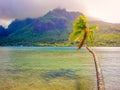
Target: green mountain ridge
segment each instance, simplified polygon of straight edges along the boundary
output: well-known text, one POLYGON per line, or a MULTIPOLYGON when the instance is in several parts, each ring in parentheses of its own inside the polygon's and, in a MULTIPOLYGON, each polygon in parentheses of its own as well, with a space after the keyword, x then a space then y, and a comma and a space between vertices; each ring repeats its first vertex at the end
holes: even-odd
MULTIPOLYGON (((82 14, 83 13, 77 12, 69 12, 64 9, 60 9, 58 8, 51 11, 50 11, 42 17, 37 18, 33 19, 29 18, 22 20, 16 20, 12 22, 4 32, 0 28, 0 46, 17 46, 21 45, 26 46, 31 46, 48 45, 68 45, 72 45, 74 43, 69 42, 69 44, 68 43, 68 37, 69 35, 72 31, 72 23, 78 16, 82 14)), ((95 46, 120 46, 120 24, 115 24, 107 23, 102 21, 96 20, 91 20, 91 18, 89 18, 90 22, 90 24, 94 24, 99 26, 100 30, 96 31, 95 34, 95 46)))

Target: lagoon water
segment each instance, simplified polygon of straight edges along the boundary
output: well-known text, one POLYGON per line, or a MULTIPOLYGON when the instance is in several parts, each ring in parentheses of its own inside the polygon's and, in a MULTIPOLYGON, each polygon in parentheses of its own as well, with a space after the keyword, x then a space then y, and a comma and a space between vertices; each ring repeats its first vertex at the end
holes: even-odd
POLYGON ((101 64, 103 72, 104 79, 106 88, 106 90, 120 90, 120 47, 102 47, 98 48, 94 48, 97 54, 101 64))
MULTIPOLYGON (((76 52, 76 48, 78 47, 0 47, 0 77, 3 77, 1 78, 0 79, 0 83, 5 83, 9 86, 8 87, 3 84, 3 87, 0 86, 3 90, 13 90, 9 88, 13 88, 11 84, 11 83, 14 84, 14 82, 10 80, 7 76, 9 73, 10 75, 8 76, 10 76, 15 79, 20 79, 18 78, 23 77, 22 74, 24 74, 20 70, 24 68, 25 69, 31 72, 34 72, 29 70, 28 69, 27 64, 29 67, 30 68, 34 68, 35 70, 34 66, 31 64, 32 62, 25 62, 24 65, 26 65, 27 66, 20 66, 21 64, 22 63, 23 64, 23 62, 19 62, 19 61, 15 62, 16 63, 16 66, 14 65, 15 68, 19 68, 20 69, 12 70, 13 68, 12 64, 10 64, 8 63, 14 63, 13 60, 11 60, 11 58, 17 60, 17 56, 14 58, 10 56, 18 55, 18 57, 21 55, 17 54, 14 53, 14 51, 18 53, 24 51, 28 51, 25 56, 23 53, 19 53, 23 56, 23 55, 28 58, 32 58, 36 56, 27 56, 29 55, 29 51, 43 51, 45 53, 44 51, 62 51, 60 52, 65 51, 70 52, 72 51, 76 52), (18 71, 19 73, 21 75, 18 75, 18 71)), ((106 90, 120 90, 120 47, 95 47, 93 48, 97 54, 100 61, 102 67, 106 90)), ((65 61, 66 66, 63 65, 63 68, 70 68, 70 65, 69 67, 65 61)), ((34 90, 36 88, 35 85, 37 86, 37 84, 30 83, 31 87, 35 86, 34 90)), ((57 55, 61 54, 63 59, 66 59, 66 57, 60 53, 57 55)), ((34 63, 37 65, 35 67, 39 67, 39 64, 33 62, 34 63)), ((93 75, 94 77, 96 76, 92 74, 96 73, 94 71, 93 73, 89 75, 93 75)), ((23 86, 26 88, 22 88, 25 90, 30 89, 23 86)), ((85 48, 82 48, 82 51, 85 51, 85 48)), ((71 73, 71 71, 67 72, 69 73, 64 73, 66 74, 71 73)), ((77 64, 75 64, 75 68, 76 66, 78 70, 77 64)), ((85 64, 85 62, 83 66, 84 66, 88 64, 90 63, 85 64)), ((79 88, 78 86, 76 90, 79 90, 79 88)), ((44 68, 45 64, 42 63, 44 68)), ((43 57, 40 57, 40 59, 43 59, 43 57)), ((21 84, 15 84, 16 86, 21 84)), ((89 67, 85 67, 88 68, 85 70, 89 69, 89 67)), ((25 74, 27 71, 24 70, 25 74)), ((58 57, 56 58, 60 58, 62 57, 58 57)), ((87 66, 91 66, 91 64, 87 66)), ((16 89, 14 90, 18 90, 20 89, 16 89)), ((71 89, 69 90, 73 90, 75 89, 71 89)), ((21 78, 24 80, 26 79, 21 78)), ((49 55, 51 55, 50 52, 49 55)), ((39 58, 38 55, 37 58, 39 58)), ((78 55, 77 53, 76 56, 78 55)), ((36 75, 35 78, 37 75, 36 73, 36 75)), ((46 90, 48 89, 43 89, 46 90)), ((63 52, 65 53, 67 52, 63 52)), ((61 63, 60 61, 59 63, 61 63)), ((54 68, 53 66, 52 68, 54 68)), ((76 73, 78 73, 77 71, 76 73)), ((57 74, 59 74, 58 72, 57 74)), ((29 74, 28 76, 30 76, 29 74)), ((21 80, 20 82, 22 82, 21 80)), ((72 80, 71 82, 73 82, 72 80)), ((32 90, 31 88, 30 90, 32 90)))

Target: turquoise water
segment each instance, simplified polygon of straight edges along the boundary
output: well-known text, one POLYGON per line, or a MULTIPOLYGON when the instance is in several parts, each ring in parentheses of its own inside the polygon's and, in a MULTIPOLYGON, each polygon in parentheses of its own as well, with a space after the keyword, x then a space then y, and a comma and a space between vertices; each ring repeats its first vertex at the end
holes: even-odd
POLYGON ((94 66, 90 55, 86 52, 84 48, 80 51, 75 50, 78 48, 74 47, 1 47, 0 50, 0 90, 93 90, 95 86, 94 83, 94 66))
POLYGON ((0 48, 4 48, 2 49, 6 48, 14 50, 76 50, 78 48, 76 47, 24 47, 20 46, 22 47, 18 47, 12 46, 14 47, 0 47, 0 48))
MULTIPOLYGON (((77 47, 0 47, 0 83, 2 83, 2 85, 4 89, 3 90, 13 90, 21 85, 22 86, 24 87, 17 89, 18 90, 32 90, 36 89, 32 86, 30 86, 34 89, 29 88, 25 88, 27 87, 29 82, 27 82, 24 75, 29 76, 31 76, 28 74, 31 74, 33 75, 29 81, 30 81, 34 82, 33 78, 38 82, 41 83, 38 79, 34 77, 38 77, 38 70, 40 74, 41 73, 45 70, 45 71, 54 70, 56 67, 58 71, 53 71, 53 72, 61 75, 62 69, 66 74, 73 73, 70 75, 81 75, 81 72, 77 71, 74 74, 73 71, 77 70, 81 70, 82 72, 82 77, 86 78, 87 77, 91 77, 91 79, 91 81, 93 77, 96 78, 95 75, 94 65, 93 64, 91 55, 84 49, 83 47, 81 51, 76 51, 77 47), (13 85, 15 80, 20 80, 17 82, 22 82, 22 80, 26 82, 24 85, 22 85, 20 83, 13 85), (44 59, 46 59, 46 61, 41 61, 44 59), (9 75, 12 78, 8 78, 9 75), (75 60, 75 59, 79 59, 80 60, 75 60), (69 61, 69 62, 67 61, 68 59, 69 61), (57 62, 55 61, 58 60, 57 62), (39 65, 41 64, 42 66, 39 65), (57 66, 52 66, 55 65, 57 66), (30 70, 33 69, 35 70, 30 70), (35 74, 34 76, 33 73, 35 74), (72 60, 73 58, 73 62, 72 60), (14 65, 14 69, 13 67, 14 65), (67 73, 66 71, 67 69, 67 73), (91 71, 92 69, 92 73, 91 71)), ((102 67, 106 90, 120 90, 120 47, 96 47, 92 48, 97 54, 100 61, 102 67)), ((90 84, 89 80, 90 78, 88 78, 86 82, 90 84)), ((39 87, 36 85, 39 83, 35 83, 35 87, 39 87)), ((82 90, 86 90, 84 86, 83 88, 85 89, 79 89, 82 90)), ((69 89, 72 90, 77 90, 75 89, 69 89)), ((73 83, 69 84, 72 85, 73 85, 73 83)), ((67 90, 68 88, 64 89, 67 90)), ((70 82, 69 79, 68 82, 70 82)), ((70 81, 73 82, 75 81, 70 81)), ((47 90, 49 89, 44 89, 47 90)))

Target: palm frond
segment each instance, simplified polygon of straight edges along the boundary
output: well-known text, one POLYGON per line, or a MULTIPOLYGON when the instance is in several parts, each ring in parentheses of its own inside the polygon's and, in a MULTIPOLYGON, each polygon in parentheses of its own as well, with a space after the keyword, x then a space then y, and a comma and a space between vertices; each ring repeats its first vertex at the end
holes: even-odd
POLYGON ((73 23, 73 26, 75 31, 81 29, 79 30, 84 30, 87 26, 88 21, 86 17, 83 15, 79 16, 73 23))
POLYGON ((84 31, 80 30, 76 30, 78 31, 74 31, 70 34, 68 39, 70 40, 74 40, 79 37, 80 37, 82 32, 84 31))
POLYGON ((77 35, 74 39, 75 42, 81 41, 83 37, 84 33, 84 31, 82 31, 81 34, 80 33, 78 37, 77 35))
POLYGON ((89 42, 89 45, 92 46, 93 46, 94 38, 94 31, 89 31, 87 38, 89 42))
MULTIPOLYGON (((84 15, 79 16, 73 23, 73 32, 69 35, 69 38, 68 38, 69 40, 74 40, 76 42, 76 41, 79 41, 83 39, 85 42, 84 37, 86 37, 87 36, 87 38, 85 38, 85 39, 87 39, 90 46, 93 46, 93 42, 94 42, 94 32, 95 30, 98 30, 98 26, 96 25, 91 26, 89 27, 87 18, 84 15), (88 30, 86 31, 86 29, 88 30), (84 34, 87 33, 87 34, 84 34), (86 35, 86 36, 83 35, 86 35)), ((83 44, 82 44, 83 45, 83 44)))
POLYGON ((73 31, 70 35, 68 39, 70 40, 79 41, 83 38, 84 32, 83 34, 85 27, 86 29, 88 21, 87 18, 83 15, 79 16, 73 23, 73 31))
POLYGON ((98 26, 94 25, 89 27, 89 31, 98 30, 100 28, 98 26))

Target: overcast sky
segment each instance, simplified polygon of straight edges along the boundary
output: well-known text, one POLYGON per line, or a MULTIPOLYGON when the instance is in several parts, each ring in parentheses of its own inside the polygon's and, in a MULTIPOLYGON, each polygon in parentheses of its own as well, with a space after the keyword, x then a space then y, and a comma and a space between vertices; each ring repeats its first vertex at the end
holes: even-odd
POLYGON ((0 24, 4 26, 7 26, 10 22, 16 18, 19 19, 23 19, 27 17, 29 17, 33 18, 38 17, 43 15, 50 10, 51 10, 58 7, 63 8, 65 8, 70 11, 79 11, 92 16, 95 17, 99 18, 105 21, 116 23, 120 22, 120 10, 119 12, 120 6, 120 0, 0 0, 0 24))

